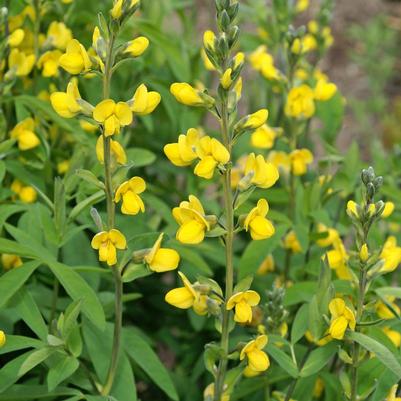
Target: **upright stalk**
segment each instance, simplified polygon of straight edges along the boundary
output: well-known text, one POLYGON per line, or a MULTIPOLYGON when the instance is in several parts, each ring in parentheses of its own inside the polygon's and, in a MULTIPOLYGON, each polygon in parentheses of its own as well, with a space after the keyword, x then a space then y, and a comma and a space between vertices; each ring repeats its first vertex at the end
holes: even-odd
MULTIPOLYGON (((116 266, 112 266, 115 286, 115 317, 111 358, 106 380, 101 392, 102 395, 107 395, 110 393, 114 380, 118 363, 121 341, 122 319, 122 305, 123 285, 120 272, 116 266)), ((113 229, 115 224, 115 215, 114 194, 112 184, 111 150, 110 143, 110 137, 102 133, 104 146, 104 161, 105 183, 105 189, 107 208, 107 222, 108 230, 113 229)), ((103 99, 108 99, 110 96, 110 86, 112 74, 112 70, 114 59, 114 50, 115 34, 112 32, 109 40, 103 78, 103 99)))

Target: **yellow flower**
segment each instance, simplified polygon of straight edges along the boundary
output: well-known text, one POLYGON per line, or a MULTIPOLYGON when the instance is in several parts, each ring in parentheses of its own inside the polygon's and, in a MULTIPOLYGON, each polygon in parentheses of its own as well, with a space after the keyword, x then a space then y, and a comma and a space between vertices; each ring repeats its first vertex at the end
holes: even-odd
POLYGON ((276 131, 272 128, 265 124, 264 124, 253 132, 251 136, 251 142, 252 146, 259 148, 265 149, 269 149, 273 147, 275 139, 276 139, 277 135, 276 131))
POLYGON ((73 39, 71 30, 67 28, 65 24, 61 22, 54 21, 50 23, 47 33, 47 41, 49 41, 52 46, 56 48, 61 50, 65 50, 70 41, 73 39))
POLYGON ((62 54, 61 51, 57 50, 52 50, 54 51, 48 51, 43 54, 39 59, 37 65, 38 63, 38 67, 42 69, 42 75, 45 77, 50 77, 57 76, 58 72, 59 60, 62 54))
POLYGON ((366 262, 368 260, 369 256, 369 252, 368 247, 366 243, 364 243, 361 248, 359 254, 360 259, 362 262, 366 262))
POLYGON ((4 332, 5 331, 0 330, 0 348, 4 346, 6 342, 6 336, 4 332))
POLYGON ((15 48, 11 50, 8 60, 9 69, 15 73, 16 75, 20 77, 29 75, 35 63, 35 55, 33 54, 28 55, 15 48))
POLYGON ((201 136, 198 130, 194 128, 190 128, 185 135, 183 134, 179 135, 178 143, 168 144, 164 146, 164 152, 168 158, 174 165, 179 166, 188 166, 197 158, 196 149, 198 145, 201 136))
POLYGON ((81 100, 81 96, 79 92, 77 84, 77 80, 74 78, 70 80, 67 86, 66 92, 55 92, 50 95, 50 99, 53 109, 61 116, 65 118, 72 118, 83 110, 81 106, 78 102, 81 100))
POLYGON ((334 96, 337 91, 337 86, 333 83, 328 82, 324 80, 320 79, 319 81, 318 79, 316 86, 314 90, 315 99, 319 101, 326 101, 330 99, 334 96))
POLYGON ((307 166, 313 162, 313 154, 307 149, 297 149, 293 151, 289 154, 293 174, 298 176, 303 175, 307 172, 307 166))
POLYGON ((300 13, 304 11, 308 8, 309 4, 309 0, 297 0, 296 6, 296 10, 299 14, 300 13))
POLYGON ((313 395, 314 397, 319 399, 323 393, 325 386, 325 384, 323 380, 319 377, 318 377, 315 382, 313 391, 313 395))
POLYGON ((110 266, 114 266, 117 262, 117 254, 116 249, 126 249, 126 240, 123 234, 119 230, 115 229, 111 229, 110 231, 103 231, 95 235, 92 240, 91 245, 93 249, 99 250, 99 261, 106 262, 110 266))
POLYGON ((387 201, 389 202, 385 202, 385 206, 381 215, 384 218, 386 218, 390 216, 393 212, 395 208, 395 206, 393 202, 387 201))
POLYGON ((346 329, 349 327, 351 331, 355 330, 356 323, 355 316, 352 310, 347 307, 343 299, 339 298, 335 298, 331 300, 329 305, 329 309, 332 316, 330 325, 329 330, 330 335, 335 339, 343 339, 346 329))
POLYGON ((149 253, 145 256, 144 260, 149 266, 152 271, 159 272, 164 272, 176 269, 180 261, 180 257, 177 251, 173 249, 165 248, 161 248, 161 244, 163 239, 163 233, 161 233, 149 253))
POLYGON ((31 118, 26 118, 15 126, 10 133, 10 137, 17 140, 19 149, 23 151, 35 148, 40 144, 40 140, 34 132, 34 120, 31 118))
POLYGON ((205 32, 203 36, 203 43, 205 48, 213 50, 215 49, 215 40, 216 38, 214 32, 210 30, 205 31, 205 32))
POLYGON ((282 151, 270 151, 268 157, 268 161, 269 161, 274 164, 277 168, 284 170, 285 172, 289 171, 291 166, 291 162, 290 158, 288 154, 282 151))
POLYGON ((121 184, 118 188, 115 195, 115 202, 118 203, 122 198, 122 203, 121 212, 124 214, 135 215, 146 210, 143 202, 139 195, 146 190, 146 182, 140 177, 136 176, 121 184))
MULTIPOLYGON (((383 331, 390 340, 395 346, 395 347, 399 348, 401 344, 401 335, 398 331, 390 329, 389 327, 383 327, 383 331)), ((401 398, 396 398, 398 399, 401 401, 401 398)))
POLYGON ((358 217, 358 208, 356 202, 352 200, 349 200, 347 203, 346 211, 349 216, 358 217))
POLYGON ((227 302, 226 309, 231 311, 234 307, 235 314, 234 315, 234 320, 239 323, 250 323, 252 320, 252 306, 258 305, 260 301, 260 297, 258 293, 252 290, 248 290, 243 292, 239 292, 231 296, 227 302))
POLYGON ((275 233, 275 229, 271 221, 266 218, 269 208, 268 202, 264 199, 260 199, 257 204, 248 214, 245 219, 244 223, 244 227, 246 231, 250 230, 250 233, 253 240, 260 240, 264 239, 269 238, 275 233))
POLYGON ((201 48, 200 52, 205 68, 210 71, 214 71, 215 69, 214 65, 212 63, 206 53, 206 52, 204 48, 201 48))
POLYGON ((207 296, 195 290, 193 286, 182 272, 178 272, 179 275, 184 285, 183 287, 176 288, 168 292, 165 297, 165 301, 170 304, 178 308, 183 309, 188 309, 192 307, 197 314, 201 315, 205 315, 207 312, 207 296))
POLYGON ((60 162, 57 164, 57 170, 58 174, 64 174, 69 170, 70 164, 69 160, 65 160, 60 162))
POLYGON ((307 33, 306 35, 301 38, 296 38, 293 43, 291 49, 291 51, 295 54, 303 54, 311 51, 316 49, 317 47, 317 42, 315 38, 312 34, 307 33))
POLYGON ((377 315, 382 319, 388 320, 396 318, 398 316, 394 313, 400 315, 400 309, 396 303, 393 301, 395 301, 395 297, 391 296, 387 296, 386 298, 386 302, 391 306, 392 310, 382 301, 378 301, 375 306, 377 315))
POLYGON ((230 159, 230 155, 228 151, 225 146, 220 143, 217 139, 206 136, 200 139, 196 148, 196 153, 200 160, 195 167, 194 172, 195 175, 208 179, 212 178, 215 169, 218 164, 226 165, 230 159))
POLYGON ((315 112, 314 93, 312 89, 307 85, 303 84, 303 85, 296 87, 292 88, 288 94, 288 95, 285 107, 285 114, 290 117, 301 118, 308 118, 312 117, 315 112))
POLYGON ((9 270, 15 268, 16 268, 22 265, 22 261, 20 257, 17 255, 11 254, 7 254, 5 253, 1 255, 1 260, 4 270, 9 270))
POLYGON ((137 57, 143 54, 148 47, 149 45, 149 40, 145 37, 141 36, 127 43, 124 53, 128 53, 130 55, 134 57, 137 57))
POLYGON ((384 264, 379 271, 382 273, 386 273, 394 271, 398 266, 401 262, 401 247, 397 246, 397 239, 393 236, 389 236, 386 241, 380 254, 380 258, 384 260, 384 264))
POLYGON ((20 29, 17 29, 10 34, 7 39, 7 44, 11 47, 17 47, 20 45, 24 38, 25 34, 24 30, 19 28, 20 29))
POLYGON ((245 121, 242 127, 245 129, 256 129, 264 125, 267 120, 268 116, 268 110, 266 109, 262 109, 252 114, 247 116, 245 121))
MULTIPOLYGON (((210 383, 205 389, 203 395, 205 401, 210 401, 214 400, 214 383, 210 383)), ((223 391, 223 393, 219 401, 228 401, 230 400, 230 396, 227 392, 223 391)))
POLYGON ((80 120, 79 122, 82 129, 87 132, 90 133, 96 132, 98 129, 98 125, 96 124, 91 123, 85 120, 80 120))
POLYGON ((395 384, 391 389, 385 401, 401 401, 401 397, 397 397, 397 394, 398 384, 395 384))
POLYGON ((256 339, 251 341, 247 343, 241 351, 240 356, 241 362, 246 357, 248 362, 247 366, 254 371, 258 372, 262 372, 268 369, 270 365, 269 359, 266 353, 262 350, 267 344, 269 338, 265 335, 259 335, 256 339))
POLYGON ((277 169, 275 165, 271 163, 266 161, 262 155, 256 155, 252 152, 248 157, 246 162, 245 169, 245 175, 251 174, 252 177, 250 182, 254 185, 261 188, 269 188, 273 186, 279 178, 279 174, 277 169))
POLYGON ((230 69, 229 67, 223 74, 220 80, 221 85, 224 89, 228 90, 233 82, 231 77, 232 71, 231 67, 230 69))
MULTIPOLYGON (((115 162, 119 164, 123 165, 127 163, 127 158, 124 149, 120 143, 110 138, 110 145, 111 155, 115 162)), ((96 153, 98 161, 102 164, 104 163, 104 144, 103 135, 100 135, 97 141, 96 146, 96 153)))
POLYGON ((173 216, 180 227, 177 232, 176 235, 177 240, 183 243, 190 244, 197 244, 203 241, 205 234, 210 228, 209 222, 205 219, 205 213, 203 207, 198 198, 193 195, 189 195, 189 201, 184 201, 180 203, 179 207, 175 207, 173 210, 173 216))
POLYGON ((294 253, 298 253, 302 251, 302 248, 300 243, 296 235, 295 231, 291 231, 285 236, 283 245, 285 249, 289 249, 290 250, 294 253))
POLYGON ((66 52, 60 57, 59 62, 60 66, 64 69, 71 74, 76 75, 85 72, 89 71, 92 64, 90 60, 89 56, 82 44, 76 39, 73 39, 67 43, 66 52))
POLYGON ((341 239, 337 238, 333 243, 333 249, 327 252, 326 255, 329 267, 335 270, 338 278, 346 280, 351 280, 352 276, 349 269, 347 265, 348 257, 346 250, 341 239))
POLYGON ((317 228, 318 233, 326 233, 327 235, 326 237, 318 239, 316 242, 318 246, 323 247, 327 247, 331 245, 339 238, 339 234, 338 231, 332 228, 328 228, 323 224, 318 224, 318 230, 317 228))
POLYGON ((259 275, 263 275, 268 273, 269 272, 273 272, 275 268, 275 264, 274 259, 272 254, 269 254, 262 262, 258 268, 257 273, 259 275))
POLYGON ((187 83, 173 83, 170 87, 170 91, 177 101, 185 105, 192 106, 202 106, 205 104, 204 100, 200 97, 198 89, 197 90, 187 83))
POLYGON ((123 13, 123 11, 128 11, 133 8, 133 7, 139 3, 139 0, 114 0, 113 7, 111 11, 110 12, 114 20, 115 19, 120 19, 123 13))
POLYGON ((136 90, 132 99, 127 102, 132 112, 138 115, 146 115, 152 113, 156 108, 159 104, 161 100, 161 97, 159 93, 155 91, 148 92, 147 87, 142 83, 136 90))
POLYGON ((116 103, 111 99, 106 99, 97 104, 93 111, 93 118, 98 122, 103 124, 104 128, 104 135, 108 136, 119 133, 122 126, 126 126, 132 123, 133 117, 132 113, 127 103, 121 102, 116 103))

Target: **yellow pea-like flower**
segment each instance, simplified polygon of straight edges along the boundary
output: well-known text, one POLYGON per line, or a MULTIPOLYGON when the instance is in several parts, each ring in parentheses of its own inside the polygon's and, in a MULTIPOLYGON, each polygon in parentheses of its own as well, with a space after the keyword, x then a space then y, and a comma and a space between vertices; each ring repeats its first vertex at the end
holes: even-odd
POLYGON ((207 30, 206 32, 205 30, 203 37, 203 41, 204 47, 208 49, 213 50, 215 49, 215 41, 216 37, 213 31, 209 30, 207 30))
POLYGON ((328 228, 323 224, 319 223, 317 229, 318 233, 325 233, 327 237, 316 239, 316 244, 320 247, 327 247, 333 245, 335 241, 339 239, 340 237, 338 231, 332 228, 328 228))
POLYGON ((10 53, 8 60, 9 69, 15 73, 15 75, 20 77, 29 75, 35 63, 35 55, 33 54, 28 55, 16 48, 13 48, 10 53))
POLYGON ((192 106, 203 106, 205 101, 200 97, 198 89, 197 90, 187 83, 173 83, 170 87, 170 91, 177 101, 185 105, 192 106))
POLYGON ((329 304, 329 308, 331 315, 331 321, 329 329, 329 334, 335 339, 340 340, 344 338, 345 330, 349 327, 351 331, 355 330, 356 322, 354 313, 351 309, 347 307, 344 300, 340 298, 333 298, 329 304))
POLYGON ((268 115, 268 110, 266 109, 262 109, 252 114, 247 116, 243 128, 248 129, 256 129, 262 126, 267 121, 268 115))
POLYGON ((43 54, 39 59, 37 64, 40 69, 42 69, 42 75, 45 77, 49 77, 58 76, 58 74, 59 60, 62 54, 60 50, 51 50, 53 51, 48 51, 43 54))
POLYGON ((291 230, 284 238, 284 240, 283 245, 285 249, 289 249, 290 250, 294 253, 298 253, 302 251, 302 248, 300 243, 296 235, 295 231, 291 230))
POLYGON ((68 160, 63 160, 57 164, 57 170, 58 174, 62 175, 63 174, 67 173, 70 167, 70 161, 68 160))
POLYGON ((261 188, 269 188, 273 186, 277 181, 279 177, 279 173, 277 167, 273 163, 267 162, 262 155, 256 155, 252 152, 248 157, 246 162, 245 169, 245 175, 252 175, 250 182, 254 185, 261 188))
POLYGON ((337 91, 337 86, 333 83, 327 82, 326 80, 320 79, 317 83, 314 90, 315 99, 319 101, 326 101, 330 99, 334 96, 337 91))
MULTIPOLYGON (((214 399, 214 383, 210 383, 205 389, 203 395, 204 399, 214 399)), ((230 400, 230 396, 227 391, 224 391, 219 401, 228 401, 230 400)))
POLYGON ((132 99, 127 102, 131 109, 134 114, 141 115, 146 115, 152 113, 156 108, 159 104, 161 100, 161 97, 159 93, 155 91, 148 91, 147 87, 142 83, 136 90, 132 99))
POLYGON ((359 254, 360 259, 362 262, 366 262, 368 260, 369 256, 369 251, 368 247, 366 243, 364 243, 361 248, 359 254))
POLYGON ((252 146, 263 149, 269 149, 273 147, 277 134, 275 130, 267 125, 268 124, 264 124, 253 132, 251 136, 251 142, 252 146))
POLYGON ((325 256, 327 259, 328 264, 331 269, 335 270, 336 274, 338 278, 344 280, 348 280, 352 279, 352 275, 347 263, 349 258, 345 247, 341 239, 342 238, 337 238, 333 243, 333 249, 327 252, 325 256))
POLYGON ((126 248, 126 240, 123 234, 119 230, 115 229, 111 229, 110 231, 103 231, 95 235, 92 240, 91 243, 92 248, 99 251, 99 261, 106 262, 110 266, 114 266, 117 262, 117 253, 116 249, 121 249, 121 250, 126 248))
POLYGON ((256 273, 259 275, 264 275, 275 270, 275 262, 272 253, 265 257, 265 258, 259 266, 256 273))
MULTIPOLYGON (((127 157, 123 147, 120 143, 112 139, 110 139, 110 149, 112 158, 119 164, 124 166, 127 162, 127 157)), ((97 141, 96 146, 96 153, 98 161, 102 164, 104 164, 104 142, 103 137, 104 136, 100 135, 97 141)))
POLYGON ((4 332, 5 331, 0 330, 0 348, 4 346, 6 342, 6 336, 4 332))
POLYGON ((29 186, 25 186, 18 180, 14 180, 12 183, 10 188, 12 192, 13 192, 18 195, 19 198, 22 202, 27 203, 32 203, 36 201, 37 197, 37 193, 35 189, 33 187, 29 186))
POLYGON ((134 57, 137 57, 141 55, 145 52, 149 45, 149 40, 145 37, 141 36, 127 43, 126 47, 123 52, 128 54, 134 57))
POLYGON ((240 356, 241 361, 247 358, 247 366, 254 371, 258 372, 262 372, 267 370, 270 366, 270 362, 267 354, 262 349, 267 345, 268 341, 268 337, 265 335, 260 335, 255 339, 249 342, 245 345, 241 351, 240 356))
POLYGON ((253 240, 260 240, 269 238, 274 235, 275 229, 271 221, 266 218, 269 208, 268 202, 264 199, 260 199, 257 204, 248 214, 245 219, 244 223, 244 227, 246 231, 250 231, 250 234, 253 240))
POLYGON ((104 135, 107 136, 118 134, 120 131, 122 126, 126 126, 132 123, 133 117, 132 112, 129 107, 127 103, 121 102, 116 103, 111 99, 106 99, 97 104, 93 111, 93 118, 98 122, 103 124, 104 128, 104 135))
POLYGON ((33 118, 26 118, 15 126, 10 133, 10 137, 15 139, 18 141, 18 145, 19 149, 23 151, 35 148, 40 144, 40 140, 34 132, 34 128, 35 124, 33 118))
POLYGON ((400 315, 400 309, 396 303, 395 302, 395 297, 393 296, 388 296, 384 298, 386 299, 387 304, 383 302, 384 301, 377 301, 375 306, 376 310, 376 312, 379 318, 386 320, 394 319, 398 315, 400 315), (391 305, 391 309, 386 305, 388 304, 391 305))
POLYGON ((179 207, 175 207, 173 210, 173 216, 180 227, 176 234, 176 239, 182 243, 191 244, 197 244, 203 241, 206 231, 210 230, 210 224, 206 219, 204 210, 202 205, 198 198, 193 195, 189 195, 189 201, 184 201, 180 203, 179 207))
POLYGON ((391 387, 390 391, 385 401, 401 401, 401 397, 397 397, 398 384, 395 384, 395 385, 391 387))
POLYGON ((296 10, 299 14, 300 13, 306 10, 309 6, 309 0, 297 0, 296 5, 296 10))
POLYGON ((59 62, 60 66, 64 69, 71 74, 76 75, 85 72, 89 71, 92 64, 90 60, 89 56, 86 50, 82 44, 76 39, 73 39, 67 43, 66 52, 60 57, 59 62))
POLYGON ((90 133, 96 132, 98 129, 98 125, 85 120, 80 120, 79 123, 82 129, 87 132, 90 133))
POLYGON ((311 150, 304 148, 306 149, 297 149, 291 152, 289 156, 291 165, 292 171, 294 175, 299 176, 306 174, 307 170, 307 166, 313 163, 313 154, 309 151, 311 150))
POLYGON ((47 33, 47 41, 54 47, 60 50, 64 51, 71 40, 73 39, 71 30, 62 22, 54 21, 50 23, 47 33))
POLYGON ((118 188, 115 195, 115 202, 118 203, 122 199, 121 211, 123 214, 134 215, 145 211, 145 206, 139 194, 143 193, 146 189, 146 182, 140 177, 136 176, 121 184, 118 188))
POLYGON ((200 140, 196 149, 196 153, 200 160, 195 167, 194 172, 195 175, 202 177, 206 179, 212 179, 215 169, 218 164, 227 164, 230 158, 230 155, 226 147, 222 144, 216 139, 208 136, 203 136, 200 140))
POLYGON ((178 272, 180 278, 184 285, 183 287, 176 288, 168 292, 165 297, 165 301, 170 304, 178 308, 183 309, 188 309, 192 307, 197 314, 201 315, 205 315, 207 312, 207 296, 195 290, 193 286, 187 278, 182 272, 178 272))
POLYGON ((348 215, 355 217, 358 217, 358 206, 355 201, 351 200, 350 199, 347 203, 346 210, 348 215))
POLYGON ((10 34, 7 39, 7 44, 11 47, 18 47, 24 39, 25 33, 23 29, 19 28, 20 29, 17 29, 10 34))
POLYGON ((169 160, 175 165, 180 167, 189 165, 198 157, 196 153, 196 149, 198 145, 201 135, 199 131, 194 128, 190 128, 185 135, 183 134, 179 135, 178 142, 176 143, 168 144, 164 146, 164 152, 169 160))
MULTIPOLYGON (((395 347, 399 348, 401 345, 401 335, 399 332, 388 327, 383 327, 382 330, 385 335, 386 333, 386 335, 395 346, 395 347)), ((401 401, 401 397, 398 397, 394 400, 401 401)))
POLYGON ((308 118, 312 117, 315 112, 314 92, 308 85, 304 84, 297 87, 292 88, 288 94, 287 100, 285 106, 285 114, 290 117, 299 118, 308 118))
POLYGON ((18 255, 10 254, 3 253, 1 256, 1 262, 4 269, 5 270, 10 270, 14 268, 16 268, 22 265, 23 264, 21 259, 18 255))
POLYGON ((65 118, 71 118, 80 113, 83 109, 79 103, 81 96, 77 84, 77 80, 74 78, 70 80, 67 86, 66 92, 54 92, 50 95, 50 99, 53 109, 61 116, 65 118))
POLYGON ((224 89, 228 90, 233 82, 231 77, 232 71, 231 67, 230 69, 229 67, 223 74, 220 80, 221 85, 224 89))
POLYGON ((389 202, 385 202, 385 205, 381 215, 381 217, 385 218, 389 217, 394 211, 395 209, 395 205, 393 202, 387 201, 389 202))
POLYGON ((252 307, 258 305, 260 301, 260 297, 258 293, 251 290, 240 292, 232 295, 227 302, 226 309, 230 310, 234 309, 234 320, 239 323, 250 323, 252 320, 252 307))
MULTIPOLYGON (((124 0, 114 0, 113 7, 110 12, 111 15, 113 19, 120 19, 123 13, 125 7, 124 0)), ((125 0, 126 5, 127 4, 129 3, 128 9, 130 9, 140 2, 138 1, 140 0, 125 0)))
POLYGON ((173 249, 167 248, 161 248, 161 244, 163 239, 163 233, 161 233, 157 240, 148 254, 143 258, 148 265, 151 270, 157 272, 164 272, 173 270, 177 268, 180 261, 180 257, 177 251, 173 249))
POLYGON ((393 236, 389 236, 386 241, 380 254, 380 258, 384 260, 384 264, 379 271, 382 273, 386 273, 394 271, 398 267, 401 262, 401 247, 397 245, 397 239, 393 236))

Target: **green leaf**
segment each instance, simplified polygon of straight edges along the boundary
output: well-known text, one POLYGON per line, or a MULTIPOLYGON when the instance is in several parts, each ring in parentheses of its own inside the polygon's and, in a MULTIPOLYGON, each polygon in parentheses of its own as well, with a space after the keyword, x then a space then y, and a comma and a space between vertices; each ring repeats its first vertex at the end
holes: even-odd
POLYGON ((309 307, 308 304, 303 304, 298 310, 293 322, 291 330, 291 343, 294 344, 298 342, 303 336, 307 330, 308 328, 309 311, 309 307))
POLYGON ((312 351, 301 370, 300 376, 307 377, 319 372, 329 361, 336 352, 337 350, 337 345, 334 343, 330 343, 318 348, 312 351))
POLYGON ((2 308, 6 303, 24 284, 29 278, 36 269, 40 266, 41 262, 39 261, 30 261, 22 265, 7 272, 0 277, 0 308, 2 308))
POLYGON ((49 391, 53 391, 61 382, 69 377, 78 369, 79 365, 79 361, 75 358, 71 356, 66 355, 53 367, 50 370, 47 377, 47 382, 49 391))
POLYGON ((388 348, 372 338, 364 334, 358 332, 348 331, 346 337, 351 340, 355 341, 367 350, 375 354, 378 359, 388 368, 400 379, 401 377, 401 366, 399 362, 388 348))
POLYGON ((129 357, 133 359, 149 376, 155 384, 159 387, 173 400, 178 401, 179 398, 173 383, 167 370, 153 350, 145 340, 134 330, 128 328, 123 330, 123 341, 124 347, 129 357))
POLYGON ((280 367, 288 373, 291 377, 296 378, 297 378, 299 373, 297 367, 294 363, 292 359, 283 351, 272 343, 269 343, 265 349, 268 354, 278 363, 280 367))
POLYGON ((137 168, 140 167, 149 166, 147 165, 153 164, 156 159, 156 155, 154 153, 147 149, 141 148, 128 148, 126 151, 128 161, 133 163, 133 167, 137 168))
POLYGON ((55 348, 51 347, 45 347, 38 350, 36 350, 30 353, 30 354, 24 361, 21 365, 18 374, 19 377, 22 376, 44 361, 57 350, 55 348))
POLYGON ((48 398, 53 399, 63 397, 63 400, 67 401, 65 397, 70 396, 77 395, 77 400, 82 400, 82 395, 80 391, 75 389, 64 387, 60 387, 50 393, 46 385, 28 385, 18 384, 13 386, 7 391, 0 394, 0 401, 18 401, 39 400, 43 400, 48 398))
POLYGON ((251 286, 253 280, 253 276, 251 275, 249 275, 238 282, 234 288, 233 291, 234 294, 239 292, 248 291, 251 286))
POLYGON ((151 275, 152 273, 144 264, 140 264, 130 263, 124 271, 122 278, 123 283, 131 282, 137 279, 138 278, 145 277, 151 275))
POLYGON ((29 337, 15 335, 7 334, 6 342, 4 346, 0 348, 0 355, 8 353, 13 351, 17 351, 28 348, 39 348, 44 347, 45 343, 39 340, 29 337))
POLYGON ((105 187, 103 182, 100 181, 94 174, 94 173, 88 170, 84 169, 80 169, 76 170, 76 175, 84 180, 90 184, 94 185, 95 186, 100 189, 104 190, 105 187))

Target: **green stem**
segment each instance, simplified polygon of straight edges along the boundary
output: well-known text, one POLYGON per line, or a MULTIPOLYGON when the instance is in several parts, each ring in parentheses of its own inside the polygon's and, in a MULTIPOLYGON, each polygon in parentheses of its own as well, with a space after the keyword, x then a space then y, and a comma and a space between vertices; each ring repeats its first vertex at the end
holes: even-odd
MULTIPOLYGON (((226 269, 225 296, 225 303, 230 298, 233 292, 234 271, 233 266, 233 254, 234 224, 233 197, 231 187, 231 167, 228 163, 223 179, 223 193, 226 222, 226 227, 227 233, 225 237, 226 269)), ((215 384, 214 401, 220 401, 224 390, 224 384, 227 368, 228 361, 227 357, 229 349, 229 334, 230 312, 226 310, 226 303, 223 308, 221 342, 221 347, 223 351, 223 355, 220 360, 216 376, 215 384)), ((227 106, 227 99, 225 98, 222 103, 221 118, 221 130, 224 143, 228 150, 231 158, 231 151, 232 145, 228 127, 229 121, 227 106)))

